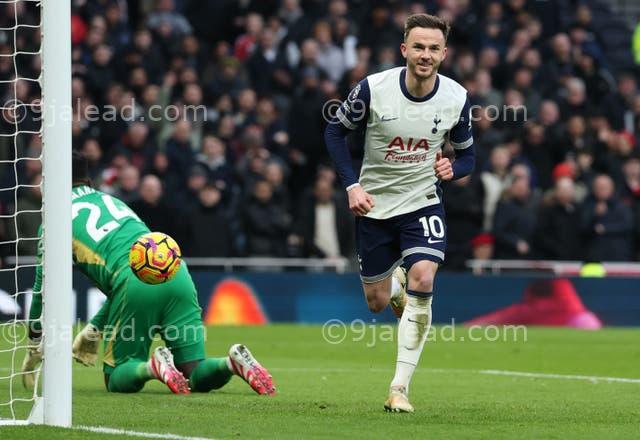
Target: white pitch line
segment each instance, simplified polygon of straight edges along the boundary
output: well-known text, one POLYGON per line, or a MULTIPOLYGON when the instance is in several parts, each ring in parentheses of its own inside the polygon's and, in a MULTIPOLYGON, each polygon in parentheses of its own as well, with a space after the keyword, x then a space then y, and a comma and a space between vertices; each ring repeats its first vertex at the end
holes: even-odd
POLYGON ((78 426, 73 426, 71 429, 103 434, 124 435, 147 438, 173 440, 215 440, 210 438, 198 437, 185 436, 173 434, 166 434, 142 432, 119 429, 104 427, 84 426, 80 425, 78 426))
MULTIPOLYGON (((435 373, 470 373, 490 375, 550 379, 579 380, 594 382, 600 381, 605 382, 630 383, 640 383, 640 378, 629 378, 598 376, 563 374, 528 372, 524 372, 505 370, 492 370, 452 369, 430 368, 420 368, 416 371, 435 373)), ((381 373, 391 373, 392 369, 374 368, 367 369, 345 368, 295 368, 270 368, 271 371, 294 372, 345 373, 358 373, 362 372, 381 373)), ((10 368, 0 368, 0 371, 10 371, 10 368)))
POLYGON ((597 376, 575 375, 556 374, 523 372, 502 370, 478 370, 480 374, 509 376, 552 379, 581 380, 596 382, 600 381, 607 382, 634 383, 640 384, 640 379, 631 378, 609 377, 597 376))
MULTIPOLYGON (((594 382, 600 381, 605 382, 632 383, 636 383, 640 384, 640 379, 634 378, 629 378, 581 375, 559 374, 548 373, 526 372, 503 370, 490 370, 456 369, 426 368, 418 368, 417 372, 440 373, 446 374, 459 373, 467 373, 491 375, 551 379, 580 380, 594 382)), ((345 373, 360 373, 364 372, 381 373, 392 373, 391 369, 372 368, 368 369, 344 368, 271 368, 272 371, 292 372, 345 373)))

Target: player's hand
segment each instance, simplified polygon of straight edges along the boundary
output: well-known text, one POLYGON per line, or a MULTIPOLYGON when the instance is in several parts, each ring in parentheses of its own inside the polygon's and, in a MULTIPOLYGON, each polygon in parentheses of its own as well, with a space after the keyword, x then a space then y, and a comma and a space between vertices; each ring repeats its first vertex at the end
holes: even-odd
POLYGON ((348 191, 349 207, 352 212, 357 216, 363 216, 367 214, 375 205, 374 201, 372 196, 365 191, 361 186, 357 185, 348 191))
POLYGON ((38 339, 29 339, 29 348, 28 348, 23 361, 21 369, 21 374, 23 385, 26 389, 33 389, 35 385, 39 371, 35 371, 41 363, 43 358, 42 347, 42 338, 38 339))
POLYGON ((72 347, 72 355, 75 360, 85 366, 92 366, 96 365, 98 348, 101 339, 101 335, 98 329, 91 324, 87 324, 82 330, 74 339, 72 347))
POLYGON ((436 159, 434 165, 435 174, 438 179, 447 181, 453 179, 453 173, 451 161, 447 158, 443 158, 441 152, 436 153, 436 159))

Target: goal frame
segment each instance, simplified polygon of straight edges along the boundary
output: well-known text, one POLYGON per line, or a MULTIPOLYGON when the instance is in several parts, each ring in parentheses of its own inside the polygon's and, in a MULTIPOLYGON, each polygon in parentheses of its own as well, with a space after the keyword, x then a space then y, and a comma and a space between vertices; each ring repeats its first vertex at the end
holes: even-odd
POLYGON ((32 423, 68 427, 72 425, 72 358, 71 348, 73 332, 72 301, 72 266, 71 197, 72 176, 71 165, 71 22, 70 0, 41 0, 42 44, 41 50, 42 62, 41 82, 42 98, 41 106, 43 147, 43 235, 44 246, 43 269, 43 341, 44 359, 42 369, 42 396, 37 399, 27 422, 32 423))

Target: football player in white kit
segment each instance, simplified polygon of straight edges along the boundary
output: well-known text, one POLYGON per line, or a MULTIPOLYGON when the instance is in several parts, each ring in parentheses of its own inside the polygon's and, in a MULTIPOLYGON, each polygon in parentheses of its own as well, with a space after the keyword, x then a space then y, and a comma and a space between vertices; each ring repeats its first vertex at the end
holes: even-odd
POLYGON ((473 171, 474 161, 470 108, 466 90, 455 81, 437 73, 447 53, 446 43, 450 27, 446 22, 437 17, 425 14, 416 14, 407 18, 401 51, 407 66, 394 68, 368 76, 353 89, 325 130, 325 142, 348 195, 350 209, 356 216, 356 236, 360 273, 367 302, 371 311, 380 312, 390 303, 399 320, 396 370, 385 405, 386 410, 396 412, 414 412, 408 397, 409 384, 419 359, 430 328, 434 278, 439 265, 443 262, 446 243, 446 226, 439 182, 464 177, 473 171), (364 148, 364 157, 359 179, 353 169, 345 138, 350 132, 364 148), (447 139, 456 152, 454 162, 442 157, 442 149, 447 139))

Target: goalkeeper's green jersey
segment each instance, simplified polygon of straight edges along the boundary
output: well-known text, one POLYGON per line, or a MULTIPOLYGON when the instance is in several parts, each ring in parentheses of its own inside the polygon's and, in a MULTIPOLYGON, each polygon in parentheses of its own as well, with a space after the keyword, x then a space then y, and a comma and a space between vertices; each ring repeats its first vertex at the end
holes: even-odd
MULTIPOLYGON (((129 251, 132 244, 136 239, 150 230, 125 203, 114 197, 84 185, 75 187, 72 191, 72 215, 73 261, 82 272, 89 277, 104 294, 110 297, 117 277, 124 270, 129 270, 129 251)), ((34 292, 41 292, 42 270, 40 264, 36 270, 36 280, 33 288, 34 292)), ((42 238, 38 250, 38 262, 42 257, 42 238)))

